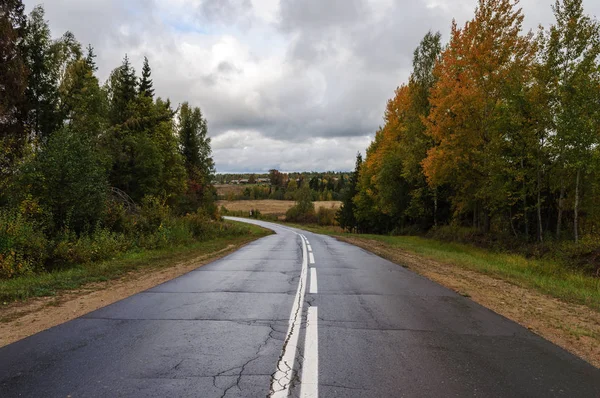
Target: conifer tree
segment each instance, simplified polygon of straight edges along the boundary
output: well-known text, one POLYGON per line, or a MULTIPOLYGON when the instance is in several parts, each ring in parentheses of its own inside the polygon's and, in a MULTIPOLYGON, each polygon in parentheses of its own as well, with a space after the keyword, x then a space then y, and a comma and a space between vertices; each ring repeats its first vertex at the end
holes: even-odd
POLYGON ((153 98, 154 95, 153 82, 151 79, 151 69, 147 57, 144 57, 144 62, 142 70, 142 75, 139 87, 139 91, 140 95, 144 95, 148 97, 153 98))

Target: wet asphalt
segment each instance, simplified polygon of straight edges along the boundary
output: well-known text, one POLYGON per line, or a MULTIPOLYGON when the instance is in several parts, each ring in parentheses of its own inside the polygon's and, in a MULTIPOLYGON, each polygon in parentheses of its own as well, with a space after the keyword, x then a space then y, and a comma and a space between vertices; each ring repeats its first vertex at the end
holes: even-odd
POLYGON ((313 254, 318 292, 306 289, 290 394, 297 397, 305 394, 301 385, 303 368, 318 369, 318 397, 600 397, 600 370, 505 318, 402 267, 356 247, 329 237, 258 221, 252 221, 277 232, 248 245, 230 255, 166 283, 0 349, 0 397, 268 397, 272 390, 272 380, 289 331, 290 315, 301 278, 303 246, 299 231, 308 239, 313 254), (309 307, 318 307, 318 337, 311 343, 319 348, 316 358, 304 357, 306 314, 309 307))

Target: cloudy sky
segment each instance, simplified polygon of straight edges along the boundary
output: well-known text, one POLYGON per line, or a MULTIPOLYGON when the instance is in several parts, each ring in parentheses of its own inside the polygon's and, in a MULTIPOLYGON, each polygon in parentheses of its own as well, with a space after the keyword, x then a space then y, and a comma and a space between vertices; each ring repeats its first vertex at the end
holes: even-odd
MULTIPOLYGON (((57 36, 70 29, 84 45, 90 44, 97 50, 100 79, 104 80, 127 53, 139 71, 144 55, 150 59, 157 94, 178 103, 186 101, 201 107, 208 120, 218 172, 259 171, 275 168, 288 171, 353 169, 356 151, 363 152, 381 123, 385 104, 397 86, 406 80, 410 72, 412 52, 428 30, 440 31, 446 41, 453 17, 461 24, 471 17, 478 0, 47 0, 44 4, 53 34, 57 36)), ((521 0, 527 29, 552 23, 551 0, 521 0)), ((600 0, 583 0, 588 14, 600 15, 600 0)), ((40 1, 25 0, 28 11, 40 1)))

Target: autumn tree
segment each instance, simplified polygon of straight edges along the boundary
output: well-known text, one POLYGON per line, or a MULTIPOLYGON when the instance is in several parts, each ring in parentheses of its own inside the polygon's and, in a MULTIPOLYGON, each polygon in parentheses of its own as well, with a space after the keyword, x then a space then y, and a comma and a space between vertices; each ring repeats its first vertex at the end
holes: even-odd
POLYGON ((437 81, 431 91, 431 111, 427 121, 427 133, 435 142, 423 164, 425 174, 431 186, 450 184, 455 187, 453 202, 458 215, 470 211, 473 215, 473 223, 486 231, 490 231, 490 217, 499 211, 510 202, 515 188, 505 186, 503 176, 518 167, 513 156, 506 157, 500 156, 512 143, 510 133, 518 131, 521 119, 518 97, 521 88, 530 81, 530 68, 535 52, 531 35, 521 35, 523 16, 520 9, 516 9, 517 2, 506 0, 480 0, 473 20, 466 23, 462 29, 453 23, 450 42, 433 72, 437 81))

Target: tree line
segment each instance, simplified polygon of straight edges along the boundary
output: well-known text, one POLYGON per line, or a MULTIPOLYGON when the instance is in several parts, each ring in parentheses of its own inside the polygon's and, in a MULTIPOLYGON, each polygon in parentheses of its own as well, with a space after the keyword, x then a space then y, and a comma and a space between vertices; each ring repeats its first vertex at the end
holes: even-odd
POLYGON ((470 228, 484 234, 540 242, 549 239, 570 239, 578 242, 583 237, 597 236, 600 218, 600 24, 584 12, 582 0, 558 0, 553 6, 555 21, 547 30, 541 27, 537 33, 522 31, 523 14, 516 0, 480 0, 473 18, 460 27, 453 21, 448 44, 443 45, 439 33, 428 32, 414 52, 412 72, 408 81, 396 89, 394 98, 388 101, 384 116, 384 125, 378 129, 364 160, 358 155, 355 171, 343 196, 344 205, 337 218, 343 227, 368 232, 388 233, 418 230, 425 231, 447 225, 470 228))
POLYGON ((9 276, 47 265, 59 250, 61 244, 72 245, 84 236, 90 236, 98 231, 127 235, 139 240, 146 232, 154 234, 159 227, 165 227, 165 214, 175 217, 200 211, 204 217, 215 216, 214 189, 211 183, 214 169, 206 121, 200 109, 184 103, 176 107, 169 101, 156 97, 149 60, 145 58, 139 76, 126 54, 121 65, 114 69, 103 85, 97 77, 96 54, 90 45, 85 50, 70 31, 57 39, 52 38, 43 7, 37 5, 27 17, 21 0, 0 0, 0 276, 9 276), (146 224, 155 225, 150 232, 141 229, 146 224), (42 243, 32 248, 37 239, 42 243))
POLYGON ((222 174, 215 177, 216 181, 220 183, 250 185, 238 192, 230 192, 219 195, 219 199, 234 200, 270 199, 277 200, 296 200, 300 188, 305 184, 309 187, 311 200, 320 201, 336 201, 341 199, 342 193, 346 186, 347 173, 341 172, 282 172, 276 169, 271 169, 268 174, 222 174))

